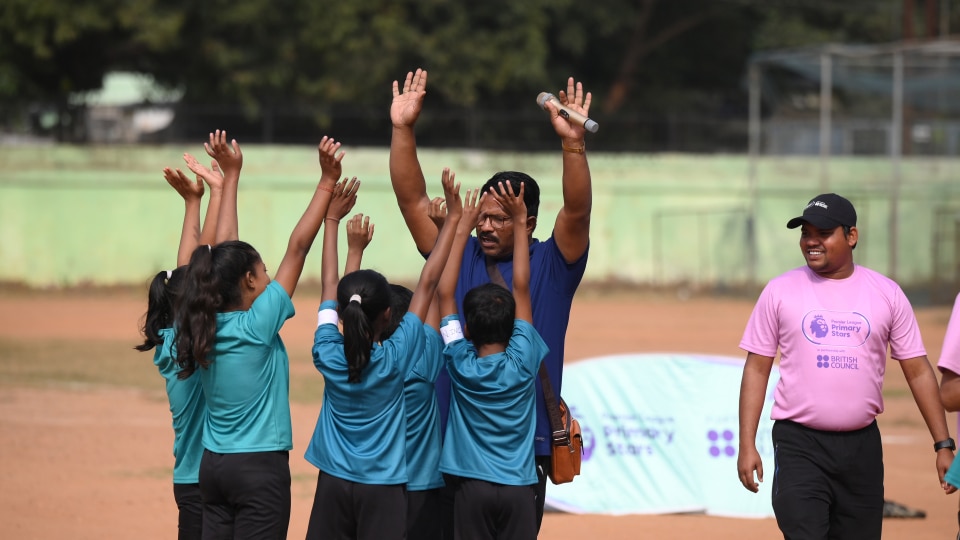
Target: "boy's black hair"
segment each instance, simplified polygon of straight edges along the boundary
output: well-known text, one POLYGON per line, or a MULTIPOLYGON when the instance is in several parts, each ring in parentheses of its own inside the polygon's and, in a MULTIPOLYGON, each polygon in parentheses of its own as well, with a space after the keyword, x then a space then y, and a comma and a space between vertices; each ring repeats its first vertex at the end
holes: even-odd
POLYGON ((516 304, 511 292, 503 287, 492 283, 489 283, 472 288, 466 295, 463 302, 464 319, 469 336, 475 347, 493 343, 508 343, 513 332, 516 309, 516 304))

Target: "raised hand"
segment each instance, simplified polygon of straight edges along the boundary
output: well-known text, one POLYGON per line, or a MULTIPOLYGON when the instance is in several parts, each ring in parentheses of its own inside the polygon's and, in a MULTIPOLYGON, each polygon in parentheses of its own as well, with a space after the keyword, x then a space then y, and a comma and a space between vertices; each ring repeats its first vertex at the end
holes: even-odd
POLYGON ((337 153, 341 146, 340 142, 335 141, 332 137, 324 136, 318 146, 318 151, 319 161, 321 168, 321 181, 325 180, 338 182, 342 173, 342 162, 345 152, 337 153))
POLYGON ((444 168, 442 174, 441 181, 443 188, 446 211, 446 220, 454 219, 459 221, 463 212, 463 205, 459 194, 460 188, 460 183, 455 182, 455 173, 448 168, 444 168))
POLYGON ((436 226, 438 230, 441 228, 444 222, 446 214, 445 201, 443 197, 435 197, 430 202, 427 212, 431 220, 436 226))
POLYGON ((390 111, 390 117, 394 127, 412 127, 418 119, 426 93, 427 71, 419 68, 414 72, 408 72, 401 91, 398 81, 393 81, 393 99, 390 111))
MULTIPOLYGON (((590 106, 592 99, 592 95, 589 91, 584 94, 582 83, 574 81, 573 77, 568 78, 566 91, 560 90, 558 94, 559 102, 570 109, 588 116, 590 106)), ((582 126, 568 121, 559 115, 559 111, 550 101, 546 105, 550 113, 551 122, 557 134, 566 142, 571 145, 582 144, 586 129, 582 126)))
POLYGON ((458 235, 463 231, 467 236, 476 228, 480 212, 480 206, 487 193, 481 193, 481 189, 473 189, 467 191, 464 199, 463 214, 458 227, 458 235))
POLYGON ((346 179, 337 183, 333 190, 333 194, 326 213, 326 218, 334 219, 338 222, 350 212, 354 206, 357 200, 357 192, 361 182, 354 177, 348 180, 346 179))
POLYGON ((488 193, 495 198, 495 201, 513 218, 514 222, 526 223, 527 209, 523 198, 525 185, 520 183, 519 193, 514 194, 513 184, 508 180, 505 187, 503 182, 499 182, 499 193, 495 188, 491 187, 488 193))
POLYGON ((199 178, 195 181, 191 180, 178 168, 174 170, 166 166, 163 170, 164 177, 169 184, 187 201, 201 199, 204 193, 204 187, 203 183, 199 178))
POLYGON ((209 135, 209 141, 203 144, 207 154, 217 162, 222 170, 224 177, 229 177, 233 180, 238 180, 243 161, 243 157, 239 145, 235 139, 227 142, 226 132, 221 130, 217 130, 209 135))
POLYGON ((374 233, 374 224, 370 222, 370 217, 359 213, 353 216, 347 221, 346 228, 348 247, 348 251, 358 251, 363 252, 372 240, 374 233))
POLYGON ((195 157, 188 153, 184 153, 183 158, 188 168, 208 185, 213 190, 222 189, 223 183, 223 174, 215 160, 211 160, 211 168, 208 168, 199 162, 195 157))

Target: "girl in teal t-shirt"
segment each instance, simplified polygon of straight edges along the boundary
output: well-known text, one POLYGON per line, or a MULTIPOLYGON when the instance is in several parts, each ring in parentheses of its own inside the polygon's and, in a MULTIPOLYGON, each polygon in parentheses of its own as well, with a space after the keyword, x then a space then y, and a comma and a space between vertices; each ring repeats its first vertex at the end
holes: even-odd
MULTIPOLYGON (((424 266, 408 310, 396 331, 381 343, 381 335, 390 323, 391 290, 385 277, 373 270, 357 270, 339 279, 337 265, 337 231, 329 227, 323 236, 322 297, 313 351, 314 363, 324 377, 324 397, 316 428, 305 458, 319 468, 316 492, 306 538, 402 539, 406 537, 406 482, 404 380, 423 345, 423 322, 449 251, 462 208, 454 175, 444 168, 442 181, 447 208, 447 215, 436 244, 424 266), (336 326, 343 321, 343 335, 336 326)), ((331 219, 339 220, 343 215, 333 215, 331 219)))
POLYGON ((197 174, 196 182, 190 180, 178 169, 163 168, 165 179, 184 199, 185 211, 176 269, 158 272, 151 282, 148 294, 148 307, 141 330, 145 342, 136 346, 136 350, 143 352, 155 349, 154 362, 165 382, 174 433, 173 453, 175 458, 173 473, 174 495, 179 511, 178 526, 180 540, 200 540, 202 530, 202 505, 198 478, 200 458, 203 450, 201 439, 205 410, 205 403, 198 375, 180 379, 174 345, 173 308, 190 254, 199 243, 213 241, 221 203, 222 177, 215 161, 212 171, 201 165, 188 153, 183 156, 191 170, 197 174), (200 227, 200 209, 205 180, 211 192, 202 234, 200 227))
POLYGON ((177 350, 182 379, 199 371, 207 406, 199 480, 203 506, 203 538, 232 538, 286 539, 290 513, 290 476, 288 451, 293 448, 288 395, 289 380, 288 357, 278 333, 285 320, 295 315, 292 300, 308 252, 320 228, 334 189, 342 190, 347 182, 337 183, 341 173, 340 143, 324 136, 318 148, 322 174, 309 205, 293 231, 273 282, 258 252, 252 246, 237 239, 236 199, 242 155, 235 141, 228 145, 224 133, 211 134, 208 152, 217 159, 224 171, 223 200, 215 245, 202 245, 193 252, 176 312, 177 350))

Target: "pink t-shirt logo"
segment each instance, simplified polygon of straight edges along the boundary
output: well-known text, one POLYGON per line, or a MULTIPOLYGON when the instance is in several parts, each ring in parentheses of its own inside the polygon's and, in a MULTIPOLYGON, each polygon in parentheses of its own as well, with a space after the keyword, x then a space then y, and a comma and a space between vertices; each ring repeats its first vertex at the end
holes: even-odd
POLYGON ((804 317, 802 324, 802 330, 807 340, 817 345, 836 347, 859 347, 865 343, 870 334, 870 325, 865 316, 856 312, 839 312, 819 310, 809 311, 804 317))

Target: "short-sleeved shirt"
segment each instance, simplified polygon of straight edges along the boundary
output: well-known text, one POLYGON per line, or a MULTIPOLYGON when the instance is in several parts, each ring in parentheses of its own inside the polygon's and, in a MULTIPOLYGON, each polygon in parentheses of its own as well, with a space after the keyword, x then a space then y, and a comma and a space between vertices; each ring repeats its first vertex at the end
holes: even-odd
MULTIPOLYGON (((407 312, 395 332, 381 344, 374 344, 368 364, 361 373, 361 380, 357 383, 348 383, 348 364, 344 352, 343 338, 335 323, 320 324, 316 330, 313 351, 314 364, 324 377, 324 394, 316 427, 304 458, 323 472, 339 478, 363 484, 380 485, 406 484, 408 480, 406 461, 406 411, 403 394, 404 380, 424 346, 423 324, 415 314, 407 312)), ((320 309, 336 309, 336 302, 328 301, 321 304, 320 309)))
POLYGON ((199 374, 195 372, 185 380, 178 379, 180 369, 176 361, 175 345, 176 337, 173 328, 160 329, 159 335, 164 342, 155 350, 154 363, 165 380, 174 433, 174 443, 173 452, 175 459, 173 478, 174 484, 193 484, 199 482, 199 464, 203 452, 202 435, 206 412, 206 407, 199 374))
MULTIPOLYGON (((535 239, 530 244, 530 291, 533 314, 533 325, 549 348, 549 353, 544 360, 554 394, 559 397, 561 392, 565 337, 574 295, 586 269, 588 251, 571 264, 566 262, 552 235, 547 241, 541 242, 535 239)), ((469 289, 491 282, 487 268, 486 258, 477 239, 471 235, 465 249, 456 291, 457 312, 463 314, 463 300, 469 289)), ((539 378, 536 379, 536 428, 534 440, 536 455, 549 455, 551 451, 551 429, 539 378)), ((441 409, 441 426, 445 429, 450 397, 450 381, 445 369, 438 377, 437 386, 438 401, 441 409)), ((508 287, 512 288, 513 278, 513 258, 495 263, 508 287)))
POLYGON ((534 385, 541 361, 550 352, 534 327, 525 321, 518 319, 505 352, 480 357, 471 343, 461 338, 448 343, 444 350, 445 363, 452 382, 450 409, 441 457, 440 471, 453 475, 508 485, 530 485, 537 482, 533 446, 529 444, 535 428, 534 416, 536 394, 534 385))
POLYGON ((209 357, 212 361, 208 368, 200 368, 200 373, 208 410, 203 437, 204 447, 212 452, 221 453, 261 452, 292 449, 292 432, 289 401, 289 364, 287 352, 278 333, 285 321, 295 314, 294 306, 287 292, 278 282, 272 281, 256 299, 248 310, 217 313, 216 341, 209 357))
POLYGON ((790 420, 815 429, 830 431, 850 431, 868 426, 883 410, 882 386, 889 344, 892 358, 902 360, 926 355, 912 306, 901 289, 893 280, 858 264, 850 277, 843 279, 823 278, 805 266, 790 271, 770 281, 760 295, 740 343, 740 348, 762 356, 775 357, 779 346, 781 358, 771 417, 775 420, 790 420))
POLYGON ((428 325, 424 325, 424 349, 404 381, 404 399, 406 410, 406 454, 408 473, 407 491, 421 491, 442 487, 444 483, 439 467, 442 439, 440 427, 440 418, 435 389, 435 383, 442 366, 443 341, 439 333, 428 325))
MULTIPOLYGON (((960 376, 960 295, 958 295, 954 303, 952 311, 944 338, 941 354, 937 364, 938 368, 941 372, 948 370, 960 376)), ((958 415, 958 433, 960 433, 960 415, 958 415)))

